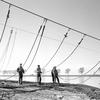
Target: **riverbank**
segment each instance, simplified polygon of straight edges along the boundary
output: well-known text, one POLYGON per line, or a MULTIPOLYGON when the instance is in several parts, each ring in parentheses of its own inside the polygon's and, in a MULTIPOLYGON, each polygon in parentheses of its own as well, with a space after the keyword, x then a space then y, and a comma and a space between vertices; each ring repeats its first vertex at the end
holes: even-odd
POLYGON ((85 85, 75 84, 67 84, 63 83, 59 84, 55 84, 55 85, 51 83, 43 83, 40 85, 39 85, 35 82, 30 82, 24 81, 22 85, 19 85, 17 81, 7 81, 1 80, 0 83, 0 100, 90 100, 90 98, 94 99, 95 100, 100 100, 100 95, 99 93, 100 89, 95 87, 85 85))

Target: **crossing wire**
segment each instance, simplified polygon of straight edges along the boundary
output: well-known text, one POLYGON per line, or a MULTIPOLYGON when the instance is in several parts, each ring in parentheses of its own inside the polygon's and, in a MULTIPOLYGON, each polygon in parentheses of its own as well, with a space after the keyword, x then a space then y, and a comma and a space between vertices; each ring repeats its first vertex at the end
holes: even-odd
POLYGON ((100 39, 91 35, 89 35, 85 33, 70 27, 55 21, 40 15, 35 13, 23 8, 11 3, 4 0, 0 0, 1 1, 7 4, 9 4, 16 8, 17 8, 31 14, 39 17, 42 18, 46 19, 51 22, 66 28, 68 28, 76 32, 87 36, 96 40, 100 41, 100 39))
POLYGON ((7 23, 7 22, 9 18, 10 13, 10 9, 11 5, 9 3, 9 6, 6 18, 5 22, 2 33, 0 39, 0 43, 1 43, 5 30, 7 23))
POLYGON ((64 41, 67 36, 69 31, 71 30, 69 28, 67 32, 64 36, 64 37, 61 42, 57 49, 54 53, 53 55, 43 68, 47 67, 48 65, 55 56, 61 47, 64 41))
POLYGON ((36 36, 35 41, 34 41, 30 51, 23 65, 23 67, 24 67, 29 58, 32 51, 34 47, 38 37, 42 28, 45 21, 45 20, 44 18, 43 22, 38 31, 38 34, 36 36))

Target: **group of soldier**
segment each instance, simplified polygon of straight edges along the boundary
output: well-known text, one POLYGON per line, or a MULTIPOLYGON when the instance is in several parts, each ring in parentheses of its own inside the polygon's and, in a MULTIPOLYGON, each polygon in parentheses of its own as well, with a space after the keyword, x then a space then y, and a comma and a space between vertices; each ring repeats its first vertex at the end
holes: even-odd
MULTIPOLYGON (((55 65, 51 71, 52 81, 54 83, 56 83, 56 80, 59 84, 60 82, 59 81, 58 72, 56 68, 56 67, 55 65)), ((22 66, 22 64, 20 64, 20 65, 17 69, 18 75, 19 73, 19 78, 18 83, 21 84, 22 84, 23 79, 23 75, 25 72, 25 71, 22 66)), ((40 86, 42 78, 42 76, 41 78, 42 73, 40 65, 37 65, 37 71, 36 69, 37 77, 37 82, 40 86)))

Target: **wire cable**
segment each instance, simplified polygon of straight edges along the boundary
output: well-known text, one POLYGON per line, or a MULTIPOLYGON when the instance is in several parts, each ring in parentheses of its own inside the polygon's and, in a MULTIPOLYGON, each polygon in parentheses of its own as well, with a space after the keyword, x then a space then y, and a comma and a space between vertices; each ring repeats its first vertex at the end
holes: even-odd
POLYGON ((68 56, 62 61, 57 65, 57 67, 61 65, 67 60, 69 59, 79 46, 82 42, 85 36, 84 34, 83 37, 78 44, 74 49, 69 55, 70 56, 68 56))
POLYGON ((28 55, 23 65, 24 67, 26 63, 29 58, 32 51, 34 47, 38 37, 42 28, 45 21, 45 18, 44 20, 38 31, 38 34, 37 34, 34 42, 28 55))
MULTIPOLYGON (((65 61, 69 59, 69 57, 73 56, 72 55, 82 42, 85 36, 84 34, 82 38, 80 41, 73 51, 69 54, 70 55, 66 57, 68 58, 66 58, 62 61, 55 67, 57 67, 64 63, 65 61)), ((50 72, 51 70, 47 71, 45 72, 50 72)))
MULTIPOLYGON (((86 79, 87 80, 82 81, 82 83, 84 83, 92 78, 91 76, 86 79)), ((59 78, 65 82, 68 82, 64 79, 63 79, 59 74, 59 78)), ((91 75, 94 75, 99 71, 99 67, 98 69, 91 75)), ((77 78, 78 80, 80 76, 81 79, 81 75, 77 78)), ((71 82, 71 79, 70 80, 71 82)), ((74 78, 74 80, 75 80, 75 79, 74 78)))
POLYGON ((6 78, 5 80, 11 79, 11 78, 16 76, 17 73, 15 73, 15 74, 11 76, 6 78))
MULTIPOLYGON (((86 75, 91 71, 97 66, 100 64, 100 61, 98 61, 92 68, 83 74, 84 75, 86 75)), ((80 78, 82 76, 79 76, 79 77, 71 79, 69 80, 75 80, 80 78)))
MULTIPOLYGON (((54 21, 47 18, 46 19, 48 20, 55 23, 64 27, 69 28, 72 30, 85 35, 92 38, 100 41, 100 39, 92 36, 84 33, 77 30, 64 25, 54 21)), ((34 13, 22 8, 10 3, 3 0, 0 0, 1 1, 11 5, 15 7, 23 10, 28 12, 29 13, 33 14, 38 16, 38 15, 34 13)), ((46 17, 43 17, 39 15, 39 17, 44 18, 46 17)), ((2 39, 1 37, 0 41, 0 43, 2 39)), ((2 37, 3 37, 3 36, 2 35, 2 37)))
MULTIPOLYGON (((94 68, 100 64, 100 61, 98 61, 92 68, 83 74, 84 75, 88 74, 88 73, 94 69, 94 68)), ((71 79, 69 80, 75 80, 81 78, 81 76, 79 76, 79 77, 71 79)), ((59 76, 63 81, 64 79, 59 76)), ((47 71, 45 72, 50 72, 51 70, 47 71)), ((98 68, 98 70, 99 70, 99 69, 98 68)))
POLYGON ((10 33, 9 39, 5 48, 4 53, 3 51, 2 55, 0 59, 0 61, 1 63, 7 51, 9 43, 11 36, 11 35, 10 33))
POLYGON ((9 46, 12 35, 13 31, 13 29, 11 29, 10 35, 6 46, 3 58, 4 58, 3 61, 3 65, 4 65, 6 58, 9 46))
MULTIPOLYGON (((92 78, 93 77, 90 77, 86 79, 87 80, 81 81, 84 83, 92 78)), ((99 67, 93 74, 94 75, 99 71, 99 67)))
POLYGON ((35 53, 31 62, 29 66, 26 70, 27 73, 28 70, 31 66, 34 60, 39 49, 40 45, 44 32, 47 20, 48 19, 45 19, 45 23, 44 23, 42 31, 38 45, 35 53))
MULTIPOLYGON (((44 23, 43 21, 44 25, 40 26, 41 28, 38 30, 41 31, 42 28, 42 31, 41 36, 36 50, 36 51, 32 60, 30 64, 26 70, 25 71, 26 73, 31 66, 35 58, 39 48, 43 35, 45 28, 47 20, 48 19, 44 19, 44 23)), ((15 77, 17 73, 15 73, 15 74, 5 79, 6 80, 11 79, 9 78, 15 77)), ((39 33, 40 33, 41 32, 39 32, 39 33)))
MULTIPOLYGON (((18 30, 22 32, 23 32, 30 34, 35 35, 37 34, 30 31, 25 30, 21 28, 15 27, 13 27, 13 29, 18 30)), ((91 49, 84 47, 80 46, 80 48, 93 52, 98 53, 99 51, 92 49, 91 49)), ((44 38, 56 41, 60 41, 60 40, 46 36, 44 34, 43 38, 44 38)), ((76 46, 74 44, 68 42, 68 45, 76 46)), ((5 27, 12 28, 12 26, 8 25, 5 27)), ((5 25, 2 23, 0 23, 0 25, 5 25)))
POLYGON ((0 39, 0 43, 1 43, 5 30, 7 23, 7 22, 9 18, 10 13, 10 9, 11 5, 9 3, 9 6, 6 18, 5 22, 2 33, 0 39))
POLYGON ((0 0, 1 1, 7 4, 9 4, 16 8, 17 8, 31 14, 39 17, 42 18, 46 19, 51 22, 66 28, 68 28, 76 32, 87 36, 96 40, 100 41, 100 39, 91 35, 89 35, 80 31, 65 25, 50 19, 40 15, 32 12, 28 10, 23 8, 11 3, 4 0, 0 0))
POLYGON ((64 37, 61 42, 57 49, 54 53, 53 55, 43 68, 47 67, 48 65, 55 56, 61 47, 64 41, 67 36, 69 31, 71 30, 69 28, 67 32, 64 36, 64 37))
MULTIPOLYGON (((35 35, 37 34, 30 31, 28 31, 24 29, 16 27, 13 27, 13 29, 18 30, 22 32, 23 32, 30 34, 35 35)), ((80 46, 80 48, 93 52, 98 53, 100 52, 94 49, 90 49, 85 47, 80 46)), ((43 38, 44 38, 56 41, 61 41, 58 39, 52 38, 44 35, 43 38)), ((68 41, 68 45, 70 45, 75 46, 75 45, 69 42, 68 41)), ((12 26, 8 25, 5 27, 12 28, 12 26)), ((0 25, 5 25, 2 23, 0 23, 0 25)), ((51 33, 50 32, 50 34, 51 34, 51 33)))
POLYGON ((9 58, 8 57, 8 61, 6 66, 8 66, 12 57, 12 54, 14 49, 16 38, 17 32, 15 32, 14 39, 12 47, 9 58))
POLYGON ((85 73, 83 74, 85 75, 89 73, 91 71, 98 65, 100 64, 100 61, 98 61, 95 66, 94 66, 89 70, 85 73))

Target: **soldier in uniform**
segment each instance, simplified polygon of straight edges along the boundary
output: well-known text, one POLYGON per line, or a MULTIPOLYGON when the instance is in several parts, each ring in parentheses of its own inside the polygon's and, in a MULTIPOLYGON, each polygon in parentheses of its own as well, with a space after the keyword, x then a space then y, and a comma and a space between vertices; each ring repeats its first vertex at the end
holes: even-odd
POLYGON ((56 66, 54 66, 51 72, 52 76, 52 79, 53 83, 56 83, 56 79, 59 84, 60 82, 58 76, 58 72, 56 68, 56 66))
POLYGON ((41 72, 42 74, 41 70, 40 65, 38 65, 37 70, 37 81, 40 86, 41 83, 41 72))
POLYGON ((20 64, 20 65, 17 69, 17 71, 19 75, 19 79, 18 83, 21 84, 22 84, 23 76, 24 70, 22 66, 22 64, 20 64))

